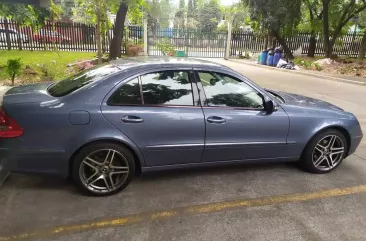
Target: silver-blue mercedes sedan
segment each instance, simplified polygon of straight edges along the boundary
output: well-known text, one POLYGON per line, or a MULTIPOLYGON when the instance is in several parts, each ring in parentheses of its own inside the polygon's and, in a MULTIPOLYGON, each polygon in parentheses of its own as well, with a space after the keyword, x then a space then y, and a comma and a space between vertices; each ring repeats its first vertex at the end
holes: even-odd
POLYGON ((59 82, 24 86, 12 88, 4 95, 0 116, 0 159, 2 168, 13 172, 56 174, 64 177, 71 176, 82 191, 99 196, 114 194, 124 189, 136 173, 168 169, 229 164, 250 161, 298 161, 305 170, 314 173, 327 173, 338 167, 344 158, 355 152, 363 136, 359 123, 354 115, 326 102, 298 95, 264 89, 231 69, 214 63, 190 59, 158 58, 133 58, 116 60, 59 82))

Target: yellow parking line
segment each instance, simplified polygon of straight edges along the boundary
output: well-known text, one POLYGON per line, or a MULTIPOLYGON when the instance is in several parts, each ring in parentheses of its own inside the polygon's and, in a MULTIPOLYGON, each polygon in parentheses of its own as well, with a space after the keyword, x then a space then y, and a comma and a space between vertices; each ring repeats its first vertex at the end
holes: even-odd
POLYGON ((44 230, 40 230, 28 233, 17 234, 9 236, 0 236, 0 241, 6 241, 19 240, 31 238, 39 238, 78 232, 82 232, 91 230, 121 226, 149 221, 160 220, 165 220, 173 217, 180 216, 194 215, 204 213, 210 213, 240 208, 264 206, 285 203, 299 202, 347 195, 366 192, 366 185, 344 188, 339 188, 303 193, 288 194, 250 199, 238 200, 214 203, 178 208, 162 211, 124 216, 119 218, 96 221, 90 221, 62 226, 44 230))

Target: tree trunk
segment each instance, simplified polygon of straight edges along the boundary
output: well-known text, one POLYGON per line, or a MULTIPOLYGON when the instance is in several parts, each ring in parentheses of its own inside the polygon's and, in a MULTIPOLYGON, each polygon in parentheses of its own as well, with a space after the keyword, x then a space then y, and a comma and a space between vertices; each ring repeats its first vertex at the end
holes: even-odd
POLYGON ((264 49, 265 51, 268 47, 268 36, 266 36, 264 40, 263 50, 264 49))
POLYGON ((274 31, 272 31, 272 35, 275 37, 282 47, 283 47, 284 51, 285 54, 288 59, 294 59, 294 57, 289 47, 284 39, 280 36, 278 32, 274 31))
POLYGON ((114 59, 122 57, 121 56, 121 44, 123 35, 124 25, 125 20, 128 9, 128 6, 125 0, 120 5, 118 11, 117 10, 116 20, 113 32, 113 37, 110 46, 110 59, 114 59))
POLYGON ((102 45, 101 38, 101 12, 100 5, 97 1, 95 4, 96 12, 97 23, 96 28, 96 38, 97 48, 98 64, 102 64, 102 48, 101 43, 102 45))
POLYGON ((307 56, 310 57, 314 58, 315 56, 315 55, 317 40, 314 32, 312 32, 310 38, 309 43, 309 47, 307 56))
POLYGON ((366 31, 365 31, 363 36, 361 45, 359 49, 359 53, 358 58, 359 61, 363 61, 365 57, 366 51, 366 31))
POLYGON ((323 27, 324 43, 324 47, 325 57, 330 58, 332 54, 332 50, 330 45, 329 32, 329 0, 322 0, 323 4, 323 27))

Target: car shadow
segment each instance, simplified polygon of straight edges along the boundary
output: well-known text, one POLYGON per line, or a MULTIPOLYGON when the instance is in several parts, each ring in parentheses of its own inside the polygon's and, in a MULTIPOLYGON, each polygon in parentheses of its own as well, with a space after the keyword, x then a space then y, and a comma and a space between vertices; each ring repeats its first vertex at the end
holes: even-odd
MULTIPOLYGON (((291 163, 279 163, 243 164, 239 164, 209 167, 199 167, 171 170, 148 172, 134 178, 136 182, 136 178, 140 184, 151 181, 167 181, 185 178, 200 177, 220 175, 224 175, 229 176, 233 175, 257 172, 275 172, 279 171, 284 172, 300 172, 297 166, 297 163, 289 162, 291 163)), ((16 173, 11 173, 0 189, 27 190, 54 190, 65 191, 71 193, 79 193, 70 178, 66 179, 60 177, 27 175, 16 173)))

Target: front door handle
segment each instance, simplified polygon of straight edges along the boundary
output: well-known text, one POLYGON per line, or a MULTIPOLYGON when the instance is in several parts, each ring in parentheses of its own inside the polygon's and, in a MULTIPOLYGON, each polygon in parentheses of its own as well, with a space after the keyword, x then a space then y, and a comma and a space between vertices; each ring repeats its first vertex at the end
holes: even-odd
POLYGON ((207 120, 210 124, 211 123, 221 124, 226 122, 226 119, 225 119, 221 117, 215 116, 211 116, 207 118, 207 120))
POLYGON ((125 123, 142 123, 144 120, 141 118, 137 116, 126 116, 122 117, 121 121, 125 123))

